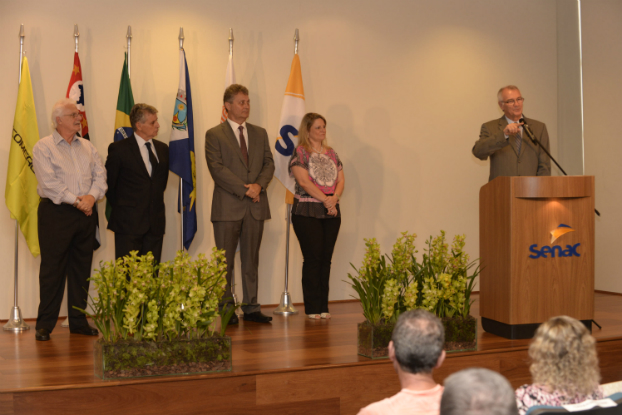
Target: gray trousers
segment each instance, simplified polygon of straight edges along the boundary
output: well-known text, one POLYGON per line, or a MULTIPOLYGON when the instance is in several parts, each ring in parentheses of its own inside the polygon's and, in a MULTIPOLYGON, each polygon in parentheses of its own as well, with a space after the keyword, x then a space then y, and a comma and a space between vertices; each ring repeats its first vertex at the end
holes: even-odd
POLYGON ((227 286, 220 305, 222 306, 226 303, 232 303, 231 283, 234 278, 234 259, 238 241, 240 242, 243 296, 242 301, 245 305, 241 307, 245 314, 260 311, 260 306, 257 301, 259 252, 264 226, 264 221, 254 219, 248 209, 243 219, 238 221, 217 221, 213 222, 215 242, 218 249, 224 249, 227 263, 227 286))

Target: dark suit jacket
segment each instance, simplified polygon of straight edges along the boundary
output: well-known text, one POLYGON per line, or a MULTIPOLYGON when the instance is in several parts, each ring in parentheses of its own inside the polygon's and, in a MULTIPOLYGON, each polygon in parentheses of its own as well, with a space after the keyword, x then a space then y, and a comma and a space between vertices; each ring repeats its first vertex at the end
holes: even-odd
POLYGON ((139 235, 147 233, 150 229, 155 235, 163 235, 165 231, 165 209, 163 195, 167 185, 169 170, 169 150, 166 144, 154 139, 154 146, 159 162, 153 173, 153 177, 150 177, 140 152, 136 139, 134 135, 109 145, 106 163, 108 185, 107 198, 112 208, 112 212, 107 228, 119 234, 130 234, 139 235))
MULTIPOLYGON (((484 123, 481 128, 480 137, 473 147, 472 152, 478 159, 485 160, 490 156, 490 171, 489 182, 499 176, 550 176, 550 159, 542 149, 531 142, 526 133, 523 132, 523 136, 520 154, 517 154, 515 146, 511 142, 515 137, 505 138, 503 130, 509 124, 503 115, 501 118, 484 123)), ((525 118, 526 122, 535 136, 548 151, 549 149, 549 138, 545 124, 536 120, 525 118)))
POLYGON ((254 219, 259 220, 271 219, 266 189, 273 176, 275 168, 267 133, 263 128, 246 123, 247 131, 246 135, 249 161, 249 165, 244 161, 240 147, 229 122, 226 121, 206 132, 205 153, 208 167, 215 184, 212 203, 211 221, 234 221, 241 220, 249 208, 254 219), (254 204, 251 198, 245 196, 247 189, 244 185, 258 183, 262 188, 259 202, 254 204))

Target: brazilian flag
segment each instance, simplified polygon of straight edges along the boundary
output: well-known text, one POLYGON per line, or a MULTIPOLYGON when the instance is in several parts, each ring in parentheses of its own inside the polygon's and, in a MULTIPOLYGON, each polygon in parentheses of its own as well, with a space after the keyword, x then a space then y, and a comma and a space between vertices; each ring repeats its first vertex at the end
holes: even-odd
MULTIPOLYGON (((127 62, 127 53, 125 53, 125 58, 122 71, 119 91, 116 110, 115 125, 114 140, 115 142, 127 138, 133 134, 129 116, 131 110, 134 105, 134 101, 128 69, 127 62)), ((106 218, 109 220, 111 213, 111 207, 107 200, 106 207, 106 218)))

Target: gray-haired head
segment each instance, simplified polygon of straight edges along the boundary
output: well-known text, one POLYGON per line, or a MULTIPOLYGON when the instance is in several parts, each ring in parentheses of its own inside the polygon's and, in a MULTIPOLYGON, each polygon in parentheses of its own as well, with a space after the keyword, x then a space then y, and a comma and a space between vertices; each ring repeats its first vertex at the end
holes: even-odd
POLYGON ((143 103, 136 103, 132 108, 129 115, 130 121, 131 126, 133 130, 136 130, 136 123, 141 122, 145 122, 146 115, 147 113, 155 115, 159 111, 154 107, 150 105, 143 103))
POLYGON ((499 103, 503 102, 503 91, 508 90, 514 90, 519 91, 519 89, 517 86, 513 85, 508 85, 499 89, 497 96, 498 97, 498 101, 499 103))
POLYGON ((68 105, 75 105, 76 103, 75 101, 68 98, 64 98, 59 100, 54 104, 52 108, 51 119, 53 129, 56 129, 58 125, 56 119, 58 117, 62 116, 65 109, 68 105))
POLYGON ((425 310, 417 309, 419 310, 411 310, 401 314, 394 328, 392 335, 393 346, 395 353, 395 358, 402 369, 406 372, 414 374, 421 373, 431 373, 432 369, 436 366, 443 350, 444 340, 444 328, 439 318, 425 310))
POLYGON ((440 406, 440 415, 517 415, 518 413, 514 391, 508 381, 498 373, 487 369, 477 368, 471 368, 454 373, 445 380, 443 393, 440 406))

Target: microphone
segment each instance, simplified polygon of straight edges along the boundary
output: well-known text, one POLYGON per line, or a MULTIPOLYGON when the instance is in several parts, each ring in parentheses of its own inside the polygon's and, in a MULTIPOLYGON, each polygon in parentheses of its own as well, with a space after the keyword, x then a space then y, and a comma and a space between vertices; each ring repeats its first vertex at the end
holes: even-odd
MULTIPOLYGON (((519 123, 523 123, 523 130, 528 136, 535 146, 539 146, 546 154, 557 166, 564 175, 568 177, 568 175, 555 159, 551 155, 549 151, 544 147, 538 139, 536 139, 529 126, 526 122, 524 116, 519 119, 519 123)), ((600 217, 600 212, 596 209, 594 209, 596 214, 600 217)))
POLYGON ((531 130, 524 117, 521 117, 518 122, 523 124, 523 129, 526 133, 527 135, 534 144, 539 145, 539 142, 536 142, 535 136, 533 134, 531 130))

